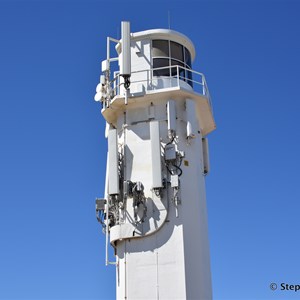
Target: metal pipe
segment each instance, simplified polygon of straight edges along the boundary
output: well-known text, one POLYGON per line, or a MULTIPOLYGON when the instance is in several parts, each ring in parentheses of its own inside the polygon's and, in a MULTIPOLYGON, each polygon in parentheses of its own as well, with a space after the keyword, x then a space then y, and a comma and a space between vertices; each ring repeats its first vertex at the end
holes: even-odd
POLYGON ((107 37, 107 59, 109 63, 110 55, 110 39, 111 38, 107 37))
POLYGON ((129 104, 128 103, 128 90, 125 90, 125 105, 129 104))
POLYGON ((107 199, 106 208, 106 244, 105 259, 105 264, 107 267, 109 263, 108 256, 108 224, 109 226, 108 221, 108 215, 109 211, 108 209, 109 203, 109 199, 107 199))

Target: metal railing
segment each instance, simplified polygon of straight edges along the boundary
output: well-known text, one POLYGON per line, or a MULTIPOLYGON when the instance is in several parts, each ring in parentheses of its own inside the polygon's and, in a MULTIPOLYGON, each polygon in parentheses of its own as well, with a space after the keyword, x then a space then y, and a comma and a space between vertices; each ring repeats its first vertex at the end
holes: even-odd
MULTIPOLYGON (((175 65, 173 66, 169 66, 157 68, 146 69, 132 72, 131 75, 131 83, 130 87, 134 90, 134 89, 138 84, 142 85, 145 90, 145 92, 150 91, 161 91, 165 89, 172 88, 184 88, 195 92, 206 97, 208 100, 210 106, 212 110, 212 104, 210 95, 208 87, 205 78, 204 74, 179 65, 175 65), (166 75, 156 75, 158 74, 168 74, 166 75)), ((110 85, 111 93, 112 97, 120 94, 121 88, 123 84, 123 79, 118 72, 114 72, 114 78, 111 80, 110 85)))

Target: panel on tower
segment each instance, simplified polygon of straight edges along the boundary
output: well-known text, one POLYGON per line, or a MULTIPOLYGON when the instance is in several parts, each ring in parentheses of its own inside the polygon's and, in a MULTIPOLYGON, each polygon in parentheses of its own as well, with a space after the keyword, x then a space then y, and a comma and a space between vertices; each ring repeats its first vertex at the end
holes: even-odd
POLYGON ((209 153, 208 143, 208 139, 206 138, 202 138, 202 142, 203 156, 203 170, 204 174, 208 174, 210 170, 209 153))
POLYGON ((131 73, 131 48, 130 41, 131 43, 130 34, 130 23, 128 22, 122 22, 121 25, 121 33, 122 37, 121 50, 121 56, 122 58, 120 68, 120 75, 125 75, 129 76, 131 73))
POLYGON ((176 131, 176 118, 175 101, 173 100, 169 100, 167 103, 167 108, 168 126, 168 131, 169 137, 171 137, 175 135, 176 131))
POLYGON ((108 174, 108 191, 109 195, 114 195, 119 194, 119 184, 118 163, 118 151, 117 134, 117 130, 112 128, 110 128, 108 132, 108 154, 109 160, 108 158, 109 163, 108 174))
POLYGON ((160 143, 159 126, 159 122, 157 121, 154 121, 150 122, 150 131, 151 149, 151 153, 152 173, 152 188, 159 188, 163 187, 162 180, 161 158, 161 147, 160 143))
POLYGON ((186 101, 186 112, 187 130, 187 137, 190 138, 195 138, 196 122, 196 109, 194 100, 188 99, 186 101))

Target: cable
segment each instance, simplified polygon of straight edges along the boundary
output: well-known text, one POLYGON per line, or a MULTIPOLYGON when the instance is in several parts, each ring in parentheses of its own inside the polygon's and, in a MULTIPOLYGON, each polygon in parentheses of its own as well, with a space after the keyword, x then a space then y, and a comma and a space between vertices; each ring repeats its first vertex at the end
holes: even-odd
POLYGON ((167 163, 165 161, 165 165, 168 171, 172 176, 173 174, 169 168, 167 163))
POLYGON ((182 162, 183 158, 184 157, 180 156, 180 160, 178 168, 179 167, 181 167, 182 162))
POLYGON ((175 139, 175 136, 172 136, 171 142, 170 140, 164 147, 164 152, 166 148, 169 144, 172 144, 175 139))
POLYGON ((178 166, 174 164, 173 166, 178 170, 180 171, 180 174, 178 174, 179 178, 182 174, 182 169, 178 166))

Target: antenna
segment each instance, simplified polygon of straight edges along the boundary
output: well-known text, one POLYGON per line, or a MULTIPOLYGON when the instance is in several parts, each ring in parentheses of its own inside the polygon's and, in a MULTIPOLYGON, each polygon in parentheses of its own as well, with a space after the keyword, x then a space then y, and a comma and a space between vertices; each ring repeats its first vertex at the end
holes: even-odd
POLYGON ((168 9, 168 28, 171 29, 171 23, 170 16, 170 12, 168 9))
POLYGON ((124 77, 128 76, 129 77, 131 73, 131 54, 130 35, 130 23, 128 22, 122 22, 121 35, 121 52, 122 58, 120 68, 120 75, 124 77))
POLYGON ((125 104, 127 104, 128 91, 129 89, 130 84, 131 66, 131 39, 130 28, 130 24, 131 23, 122 21, 121 26, 121 55, 120 74, 124 79, 124 86, 126 90, 125 93, 126 97, 125 98, 125 104))

